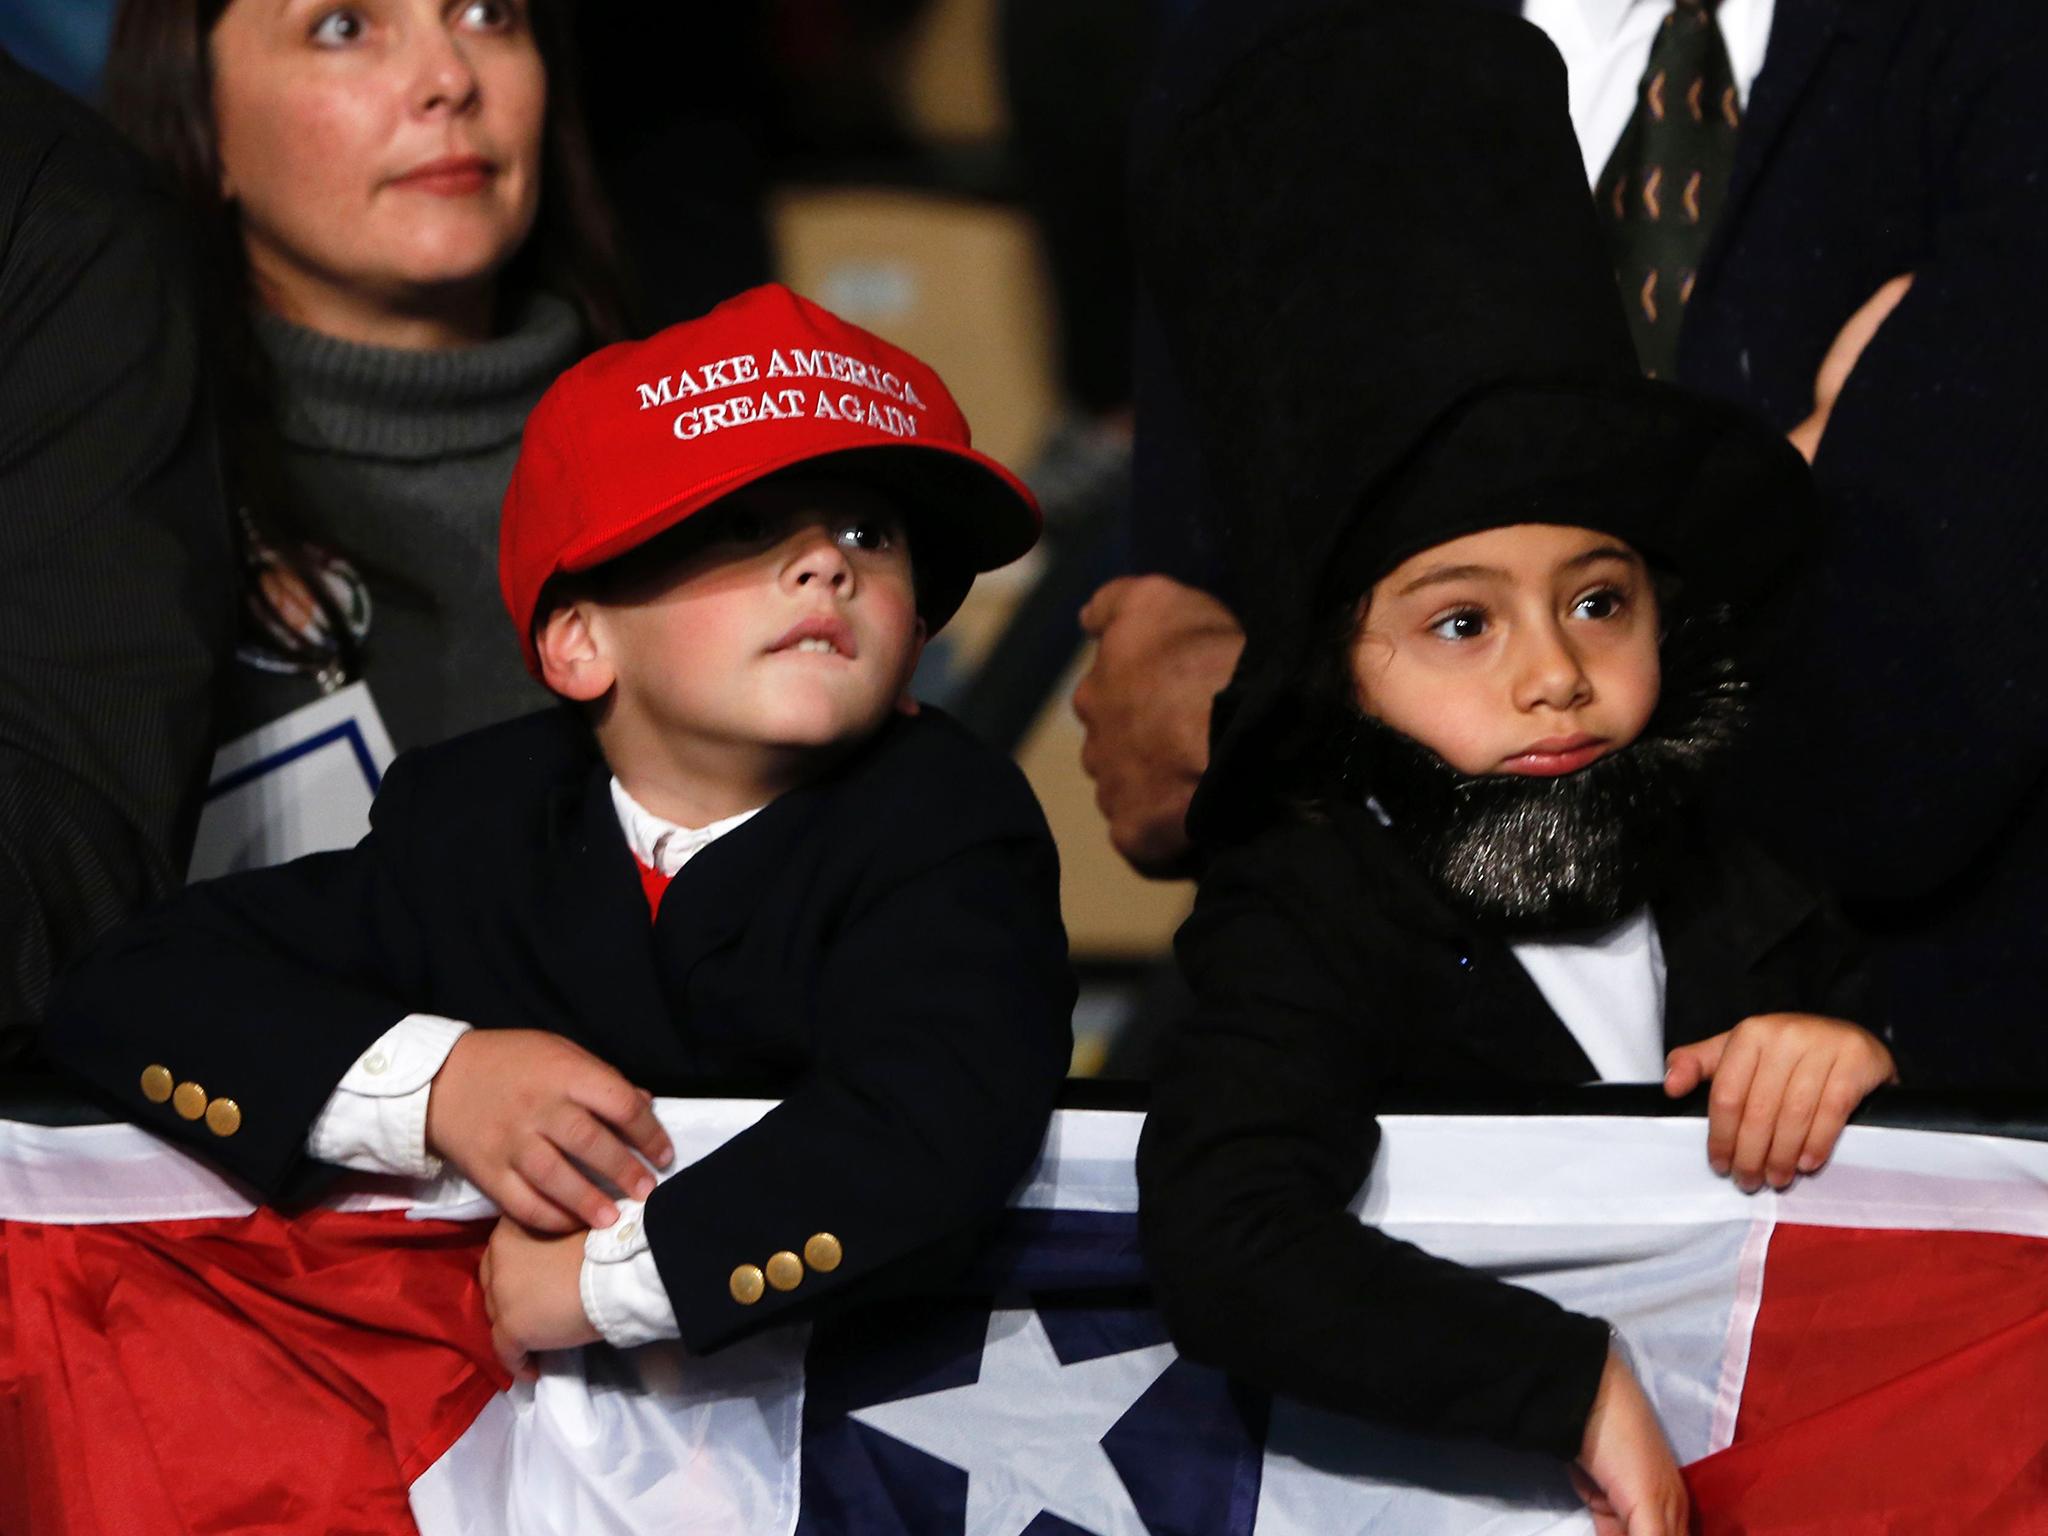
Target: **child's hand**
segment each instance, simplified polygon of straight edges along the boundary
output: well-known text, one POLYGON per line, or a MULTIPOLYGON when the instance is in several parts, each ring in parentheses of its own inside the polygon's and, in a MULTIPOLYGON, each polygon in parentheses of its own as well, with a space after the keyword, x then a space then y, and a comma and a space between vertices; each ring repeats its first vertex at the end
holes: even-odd
POLYGON ((1849 1022, 1812 1015, 1787 1013, 1754 1016, 1725 1033, 1670 1052, 1664 1091, 1680 1098, 1706 1079, 1714 1079, 1709 1108, 1708 1160, 1717 1174, 1732 1174, 1738 1186, 1753 1193, 1766 1178, 1776 1188, 1785 1189, 1798 1173, 1813 1173, 1826 1162, 1848 1117, 1874 1087, 1898 1081, 1892 1054, 1873 1034, 1849 1022))
POLYGON ((1596 1400, 1586 1423, 1579 1459, 1572 1466, 1573 1483, 1593 1514, 1597 1536, 1683 1536, 1687 1529, 1688 1493, 1672 1452, 1652 1408, 1625 1362, 1610 1348, 1596 1400))
POLYGON ((578 1347, 600 1338, 583 1310, 579 1285, 586 1233, 579 1231, 561 1236, 533 1234, 511 1219, 501 1217, 490 1239, 479 1270, 494 1346, 509 1373, 522 1374, 530 1351, 578 1347))
POLYGON ((459 1038, 433 1082, 428 1099, 426 1134, 429 1149, 453 1163, 509 1216, 538 1231, 561 1233, 611 1224, 618 1210, 590 1176, 593 1172, 634 1198, 644 1198, 654 1187, 654 1178, 635 1157, 633 1149, 662 1167, 674 1156, 672 1146, 652 1111, 650 1097, 609 1066, 563 1037, 542 1031, 474 1029, 459 1038))

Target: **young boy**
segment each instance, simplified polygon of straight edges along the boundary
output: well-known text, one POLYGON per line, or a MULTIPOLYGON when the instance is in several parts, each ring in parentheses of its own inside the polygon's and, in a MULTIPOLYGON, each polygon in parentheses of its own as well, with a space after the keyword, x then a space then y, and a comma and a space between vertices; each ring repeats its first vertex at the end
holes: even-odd
POLYGON ((1716 820, 1706 790, 1740 725, 1742 616, 1781 584, 1816 522, 1802 460, 1776 433, 1728 409, 1640 378, 1565 110, 1563 68, 1542 35, 1518 20, 1455 7, 1319 1, 1260 12, 1227 61, 1178 56, 1187 111, 1142 150, 1138 228, 1165 333, 1256 577, 1246 648, 1190 822, 1211 858, 1177 951, 1197 1007, 1161 1052, 1139 1158, 1142 1229, 1163 1312, 1181 1350, 1290 1397, 1409 1430, 1482 1437, 1570 1462, 1603 1530, 1670 1536, 1684 1529, 1685 1489, 1654 1413, 1603 1323, 1379 1233, 1351 1209, 1379 1145, 1375 1113, 1392 1095, 1472 1102, 1519 1083, 1662 1082, 1675 1095, 1714 1079, 1706 1155, 1750 1189, 1820 1167, 1853 1105, 1895 1071, 1885 1044, 1857 1026, 1855 948, 1821 904, 1716 820))
POLYGON ((207 1154, 272 1198, 299 1189, 310 1163, 424 1175, 449 1161, 506 1211, 484 1263, 486 1296, 508 1364, 534 1348, 679 1336, 694 1351, 809 1310, 969 1230, 997 1207, 1036 1149, 1069 1055, 1072 984, 1058 910, 1056 853, 1018 771, 907 694, 923 638, 950 618, 976 573, 1015 558, 1036 539, 1036 504, 1007 471, 970 448, 967 426, 936 375, 908 355, 774 285, 646 341, 607 348, 565 373, 533 411, 502 516, 500 580, 528 665, 567 703, 399 759, 357 848, 197 887, 121 933, 67 981, 47 1029, 51 1052, 166 1137, 207 1154), (780 1097, 760 1123, 657 1186, 649 1167, 671 1158, 649 1095, 710 1091, 780 1097))

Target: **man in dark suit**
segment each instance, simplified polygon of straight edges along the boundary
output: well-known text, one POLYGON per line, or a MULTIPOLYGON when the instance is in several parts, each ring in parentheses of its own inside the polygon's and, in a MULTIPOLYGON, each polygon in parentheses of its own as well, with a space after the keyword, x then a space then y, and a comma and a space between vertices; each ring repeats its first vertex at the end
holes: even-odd
MULTIPOLYGON (((1969 0, 1779 0, 1767 6, 1724 0, 1719 10, 1740 107, 1732 164, 1677 336, 1677 379, 1754 409, 1808 452, 1831 520, 1818 576, 1800 601, 1759 732, 1749 809, 1810 872, 1833 884, 1875 940, 1880 990, 1902 1041, 1934 1083, 2048 1077, 2048 642, 2029 618, 2044 553, 2034 490, 2048 474, 2048 446, 2028 382, 2048 340, 2048 314, 2035 275, 2048 254, 2048 208, 2040 197, 2048 103, 2038 88, 2048 37, 2039 9, 1969 0)), ((1175 572, 1222 594, 1153 576, 1111 584, 1083 618, 1103 644, 1075 702, 1091 733, 1084 757, 1120 849, 1143 869, 1186 869, 1185 808, 1206 757, 1208 707, 1237 660, 1229 518, 1218 515, 1164 355, 1141 347, 1138 568, 1175 572)), ((1643 76, 1661 0, 1529 0, 1523 13, 1551 33, 1572 68, 1572 106, 1591 180, 1609 162, 1616 80, 1643 76)), ((1187 24, 1223 26, 1232 7, 1211 5, 1187 24)), ((1170 107, 1169 81, 1145 108, 1170 107)))
POLYGON ((20 1065, 29 1056, 52 976, 123 915, 178 885, 187 863, 210 736, 211 679, 230 642, 237 568, 213 453, 186 236, 169 200, 151 188, 139 161, 88 110, 0 54, 0 1065, 20 1065))

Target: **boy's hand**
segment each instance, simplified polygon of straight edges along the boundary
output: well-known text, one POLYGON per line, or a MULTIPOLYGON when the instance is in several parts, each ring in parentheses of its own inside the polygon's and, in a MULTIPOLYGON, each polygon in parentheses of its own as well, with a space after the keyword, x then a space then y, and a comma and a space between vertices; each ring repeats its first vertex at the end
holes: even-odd
POLYGON ((1852 1023, 1809 1014, 1765 1014, 1746 1019, 1733 1030, 1670 1052, 1664 1091, 1680 1098, 1706 1079, 1714 1080, 1709 1105, 1708 1157, 1716 1174, 1732 1174, 1739 1187, 1753 1193, 1767 1179, 1777 1189, 1788 1187, 1797 1173, 1813 1173, 1826 1162, 1848 1117, 1873 1088, 1899 1080, 1891 1052, 1873 1035, 1852 1023))
POLYGON ((656 1182, 633 1151, 664 1167, 673 1157, 672 1145, 652 1111, 652 1098, 584 1049, 561 1037, 544 1031, 475 1029, 461 1036, 433 1081, 428 1100, 426 1134, 429 1149, 453 1163, 509 1216, 538 1231, 559 1233, 609 1225, 618 1214, 609 1196, 592 1181, 593 1172, 634 1198, 645 1198, 656 1182))
POLYGON ((580 1231, 561 1236, 533 1234, 509 1218, 501 1217, 488 1243, 479 1271, 494 1345, 508 1372, 521 1375, 531 1351, 570 1348, 594 1342, 600 1337, 583 1310, 580 1293, 580 1275, 586 1234, 580 1231))
POLYGON ((1610 1349, 1595 1402, 1586 1424, 1579 1458, 1571 1467, 1574 1485, 1593 1515, 1597 1536, 1685 1536, 1689 1503, 1686 1487, 1655 1413, 1627 1365, 1610 1349))

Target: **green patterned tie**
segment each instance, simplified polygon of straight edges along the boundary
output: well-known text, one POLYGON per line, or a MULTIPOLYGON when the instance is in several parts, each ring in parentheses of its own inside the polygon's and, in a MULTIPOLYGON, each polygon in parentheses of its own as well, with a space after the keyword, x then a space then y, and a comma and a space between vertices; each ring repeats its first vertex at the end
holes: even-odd
POLYGON ((1649 377, 1675 376, 1680 325, 1712 224, 1725 197, 1741 115, 1731 63, 1710 0, 1676 0, 1655 39, 1640 88, 1637 107, 1596 186, 1596 199, 1605 224, 1640 363, 1649 377))

